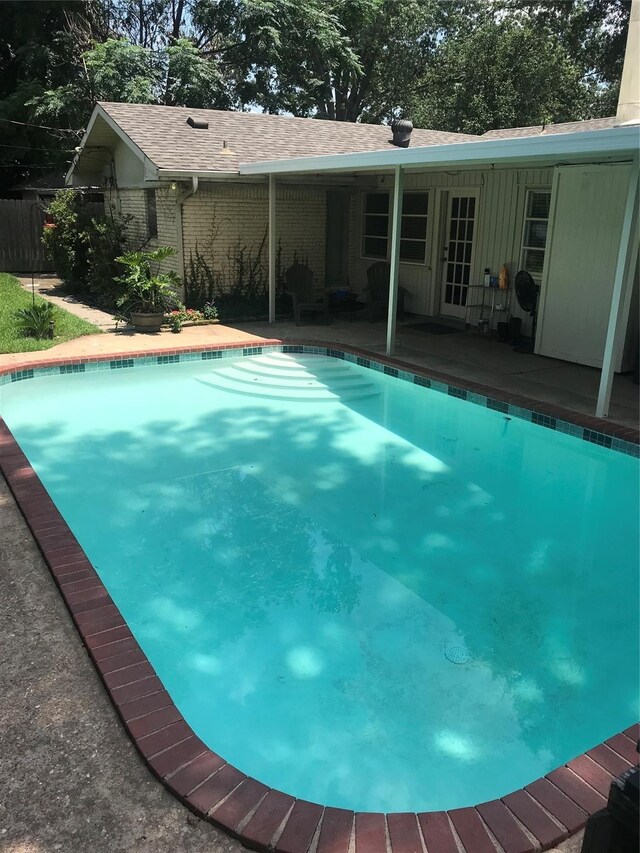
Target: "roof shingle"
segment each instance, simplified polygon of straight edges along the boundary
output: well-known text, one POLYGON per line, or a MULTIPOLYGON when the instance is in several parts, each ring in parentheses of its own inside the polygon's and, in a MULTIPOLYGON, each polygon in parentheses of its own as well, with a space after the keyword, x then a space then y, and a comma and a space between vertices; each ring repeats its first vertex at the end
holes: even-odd
MULTIPOLYGON (((100 106, 157 167, 168 170, 209 171, 237 171, 240 163, 309 156, 351 153, 390 149, 391 130, 389 126, 331 121, 274 115, 122 103, 101 102, 100 106), (189 116, 210 122, 208 129, 195 129, 186 123, 189 116)), ((430 130, 414 129, 410 146, 424 146, 476 140, 476 136, 430 130)))

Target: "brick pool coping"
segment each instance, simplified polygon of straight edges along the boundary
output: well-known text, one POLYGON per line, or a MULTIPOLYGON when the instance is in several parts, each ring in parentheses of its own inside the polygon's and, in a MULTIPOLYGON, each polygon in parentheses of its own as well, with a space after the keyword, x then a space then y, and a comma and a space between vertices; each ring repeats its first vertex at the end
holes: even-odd
MULTIPOLYGON (((142 758, 157 778, 194 813, 218 826, 254 850, 291 853, 348 853, 351 844, 356 853, 421 853, 426 848, 429 853, 533 853, 553 847, 584 826, 588 817, 606 806, 609 787, 615 777, 638 762, 636 747, 640 725, 633 725, 531 784, 494 801, 448 811, 413 813, 356 813, 296 799, 243 774, 207 747, 183 719, 90 562, 8 428, 0 418, 0 469, 41 551, 86 648, 116 710, 142 758)), ((340 344, 328 347, 326 342, 286 342, 261 340, 256 346, 238 345, 202 346, 168 351, 116 354, 93 358, 55 359, 19 369, 28 374, 9 381, 32 378, 39 368, 66 367, 70 373, 75 365, 96 361, 116 363, 137 358, 163 358, 162 364, 178 360, 165 356, 242 349, 248 354, 284 345, 289 352, 300 352, 303 345, 343 359, 348 352, 363 364, 400 377, 403 371, 430 382, 432 387, 458 397, 483 396, 491 409, 496 401, 523 410, 528 402, 530 415, 538 413, 541 419, 528 419, 555 430, 554 419, 584 429, 583 439, 603 444, 593 436, 606 436, 624 443, 639 444, 637 431, 482 386, 340 344)), ((0 377, 18 372, 12 367, 0 369, 0 377)))

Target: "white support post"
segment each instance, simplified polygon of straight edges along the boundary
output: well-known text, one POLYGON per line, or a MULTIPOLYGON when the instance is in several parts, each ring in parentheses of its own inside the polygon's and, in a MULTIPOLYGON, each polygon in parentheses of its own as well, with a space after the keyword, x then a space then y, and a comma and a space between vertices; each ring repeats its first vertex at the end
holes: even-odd
POLYGON ((401 167, 397 165, 394 172, 394 187, 391 217, 391 238, 390 271, 388 310, 387 339, 386 354, 393 355, 395 351, 396 321, 398 298, 398 286, 401 224, 404 175, 401 167))
POLYGON ((276 255, 277 251, 276 246, 276 182, 274 174, 269 174, 269 181, 268 224, 268 275, 269 297, 269 323, 274 323, 276 318, 276 255))
POLYGON ((632 264, 638 247, 637 207, 639 176, 638 157, 636 156, 632 164, 616 265, 607 333, 595 417, 608 417, 615 366, 621 343, 621 337, 624 333, 623 320, 628 315, 630 294, 625 292, 625 284, 627 286, 634 269, 629 269, 632 264))

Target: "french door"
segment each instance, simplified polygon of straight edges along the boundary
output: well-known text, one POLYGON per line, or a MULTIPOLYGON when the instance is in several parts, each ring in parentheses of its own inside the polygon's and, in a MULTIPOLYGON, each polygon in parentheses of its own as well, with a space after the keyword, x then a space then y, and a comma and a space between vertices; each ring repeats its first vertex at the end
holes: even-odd
POLYGON ((450 190, 448 194, 447 216, 445 226, 445 238, 443 248, 443 278, 440 310, 442 315, 464 318, 467 298, 467 290, 469 286, 475 245, 479 189, 466 190, 450 190))

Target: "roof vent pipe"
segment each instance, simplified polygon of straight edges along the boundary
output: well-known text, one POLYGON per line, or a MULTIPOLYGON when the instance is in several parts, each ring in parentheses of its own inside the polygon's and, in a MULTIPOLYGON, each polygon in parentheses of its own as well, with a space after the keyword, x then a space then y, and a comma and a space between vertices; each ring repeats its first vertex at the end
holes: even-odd
POLYGON ((190 115, 187 119, 187 124, 191 126, 192 128, 197 129, 208 129, 209 125, 208 121, 200 119, 195 118, 190 115))
POLYGON ((413 129, 413 125, 411 121, 407 119, 400 119, 392 121, 391 128, 393 137, 390 141, 396 146, 405 148, 409 146, 411 134, 413 129))

